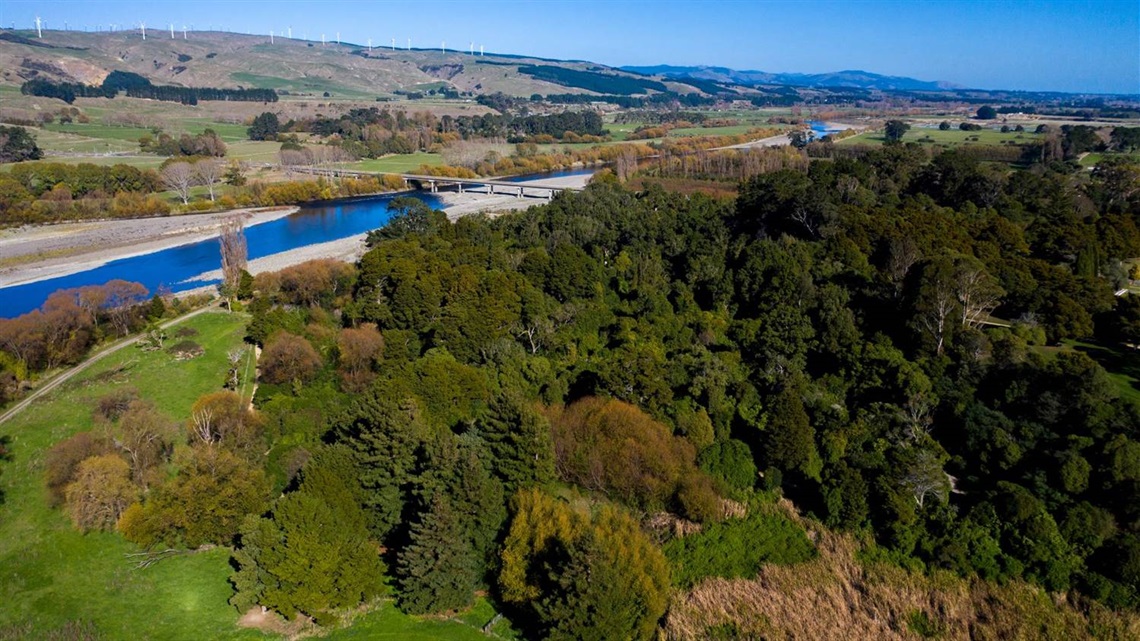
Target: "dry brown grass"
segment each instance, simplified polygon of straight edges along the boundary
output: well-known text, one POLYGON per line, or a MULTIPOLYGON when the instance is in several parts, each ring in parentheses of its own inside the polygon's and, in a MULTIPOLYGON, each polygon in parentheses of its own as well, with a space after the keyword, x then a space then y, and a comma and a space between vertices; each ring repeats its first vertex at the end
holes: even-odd
POLYGON ((946 573, 923 575, 882 563, 863 563, 855 557, 860 544, 850 537, 829 532, 800 521, 813 531, 820 553, 816 561, 790 566, 766 566, 754 580, 708 579, 688 592, 676 596, 665 621, 664 637, 671 640, 722 638, 781 640, 889 641, 923 639, 912 627, 911 618, 925 614, 934 638, 950 640, 1004 641, 1107 639, 1115 640, 1140 639, 1140 618, 1136 614, 1113 612, 1095 604, 1083 607, 1019 581, 1003 586, 978 580, 964 580, 946 573))

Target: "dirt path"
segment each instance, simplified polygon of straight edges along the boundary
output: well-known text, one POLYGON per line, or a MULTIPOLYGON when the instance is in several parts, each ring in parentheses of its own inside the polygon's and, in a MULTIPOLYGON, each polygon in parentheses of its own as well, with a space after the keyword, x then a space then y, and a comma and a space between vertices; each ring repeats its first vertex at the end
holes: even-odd
MULTIPOLYGON (((23 410, 40 397, 50 392, 102 359, 136 343, 143 336, 139 334, 118 341, 91 355, 84 361, 74 367, 59 374, 35 390, 26 398, 17 403, 0 415, 0 424, 5 422, 23 410)), ((206 312, 217 309, 215 304, 198 309, 161 324, 161 328, 165 329, 190 319, 206 312)))

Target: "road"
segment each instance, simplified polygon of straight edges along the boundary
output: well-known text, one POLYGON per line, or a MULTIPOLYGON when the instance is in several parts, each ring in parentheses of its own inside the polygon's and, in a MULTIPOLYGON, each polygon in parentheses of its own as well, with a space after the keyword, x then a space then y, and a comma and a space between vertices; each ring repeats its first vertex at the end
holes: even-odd
MULTIPOLYGON (((122 339, 106 347, 90 356, 84 361, 72 368, 57 375, 48 382, 42 385, 25 398, 0 415, 0 424, 2 424, 23 410, 40 397, 50 392, 102 359, 136 343, 143 336, 140 334, 122 339)), ((212 304, 160 324, 161 328, 165 329, 201 314, 216 309, 216 305, 212 304)))

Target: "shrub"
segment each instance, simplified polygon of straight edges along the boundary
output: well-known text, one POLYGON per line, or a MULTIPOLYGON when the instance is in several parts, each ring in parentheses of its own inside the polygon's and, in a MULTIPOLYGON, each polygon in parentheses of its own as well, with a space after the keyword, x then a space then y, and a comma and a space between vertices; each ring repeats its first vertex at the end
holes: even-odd
POLYGON ((305 338, 282 331, 271 337, 261 357, 260 363, 262 380, 271 384, 281 384, 296 380, 306 382, 312 379, 322 365, 321 357, 305 338))
POLYGON ((699 533, 671 541, 664 546, 664 551, 674 567, 674 581, 683 587, 690 587, 706 577, 753 578, 764 563, 790 564, 806 561, 816 556, 814 548, 803 530, 784 515, 763 510, 756 510, 744 519, 733 519, 707 526, 699 533))

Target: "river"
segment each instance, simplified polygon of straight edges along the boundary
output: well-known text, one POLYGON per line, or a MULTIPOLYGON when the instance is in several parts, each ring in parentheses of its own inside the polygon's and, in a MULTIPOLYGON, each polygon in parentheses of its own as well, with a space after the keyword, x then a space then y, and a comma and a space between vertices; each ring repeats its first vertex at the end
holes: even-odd
MULTIPOLYGON (((17 316, 38 308, 52 292, 62 289, 101 284, 113 279, 140 282, 153 293, 162 288, 172 294, 213 284, 209 281, 187 280, 221 267, 218 240, 214 238, 137 256, 112 261, 91 269, 64 276, 0 289, 0 318, 17 316)), ((245 229, 250 260, 310 245, 337 240, 377 229, 387 223, 390 216, 388 205, 393 198, 403 195, 417 198, 438 209, 442 202, 434 194, 423 192, 405 192, 377 196, 316 203, 302 206, 299 211, 284 218, 249 227, 245 229)), ((513 177, 505 179, 514 182, 593 173, 592 169, 513 177)))

